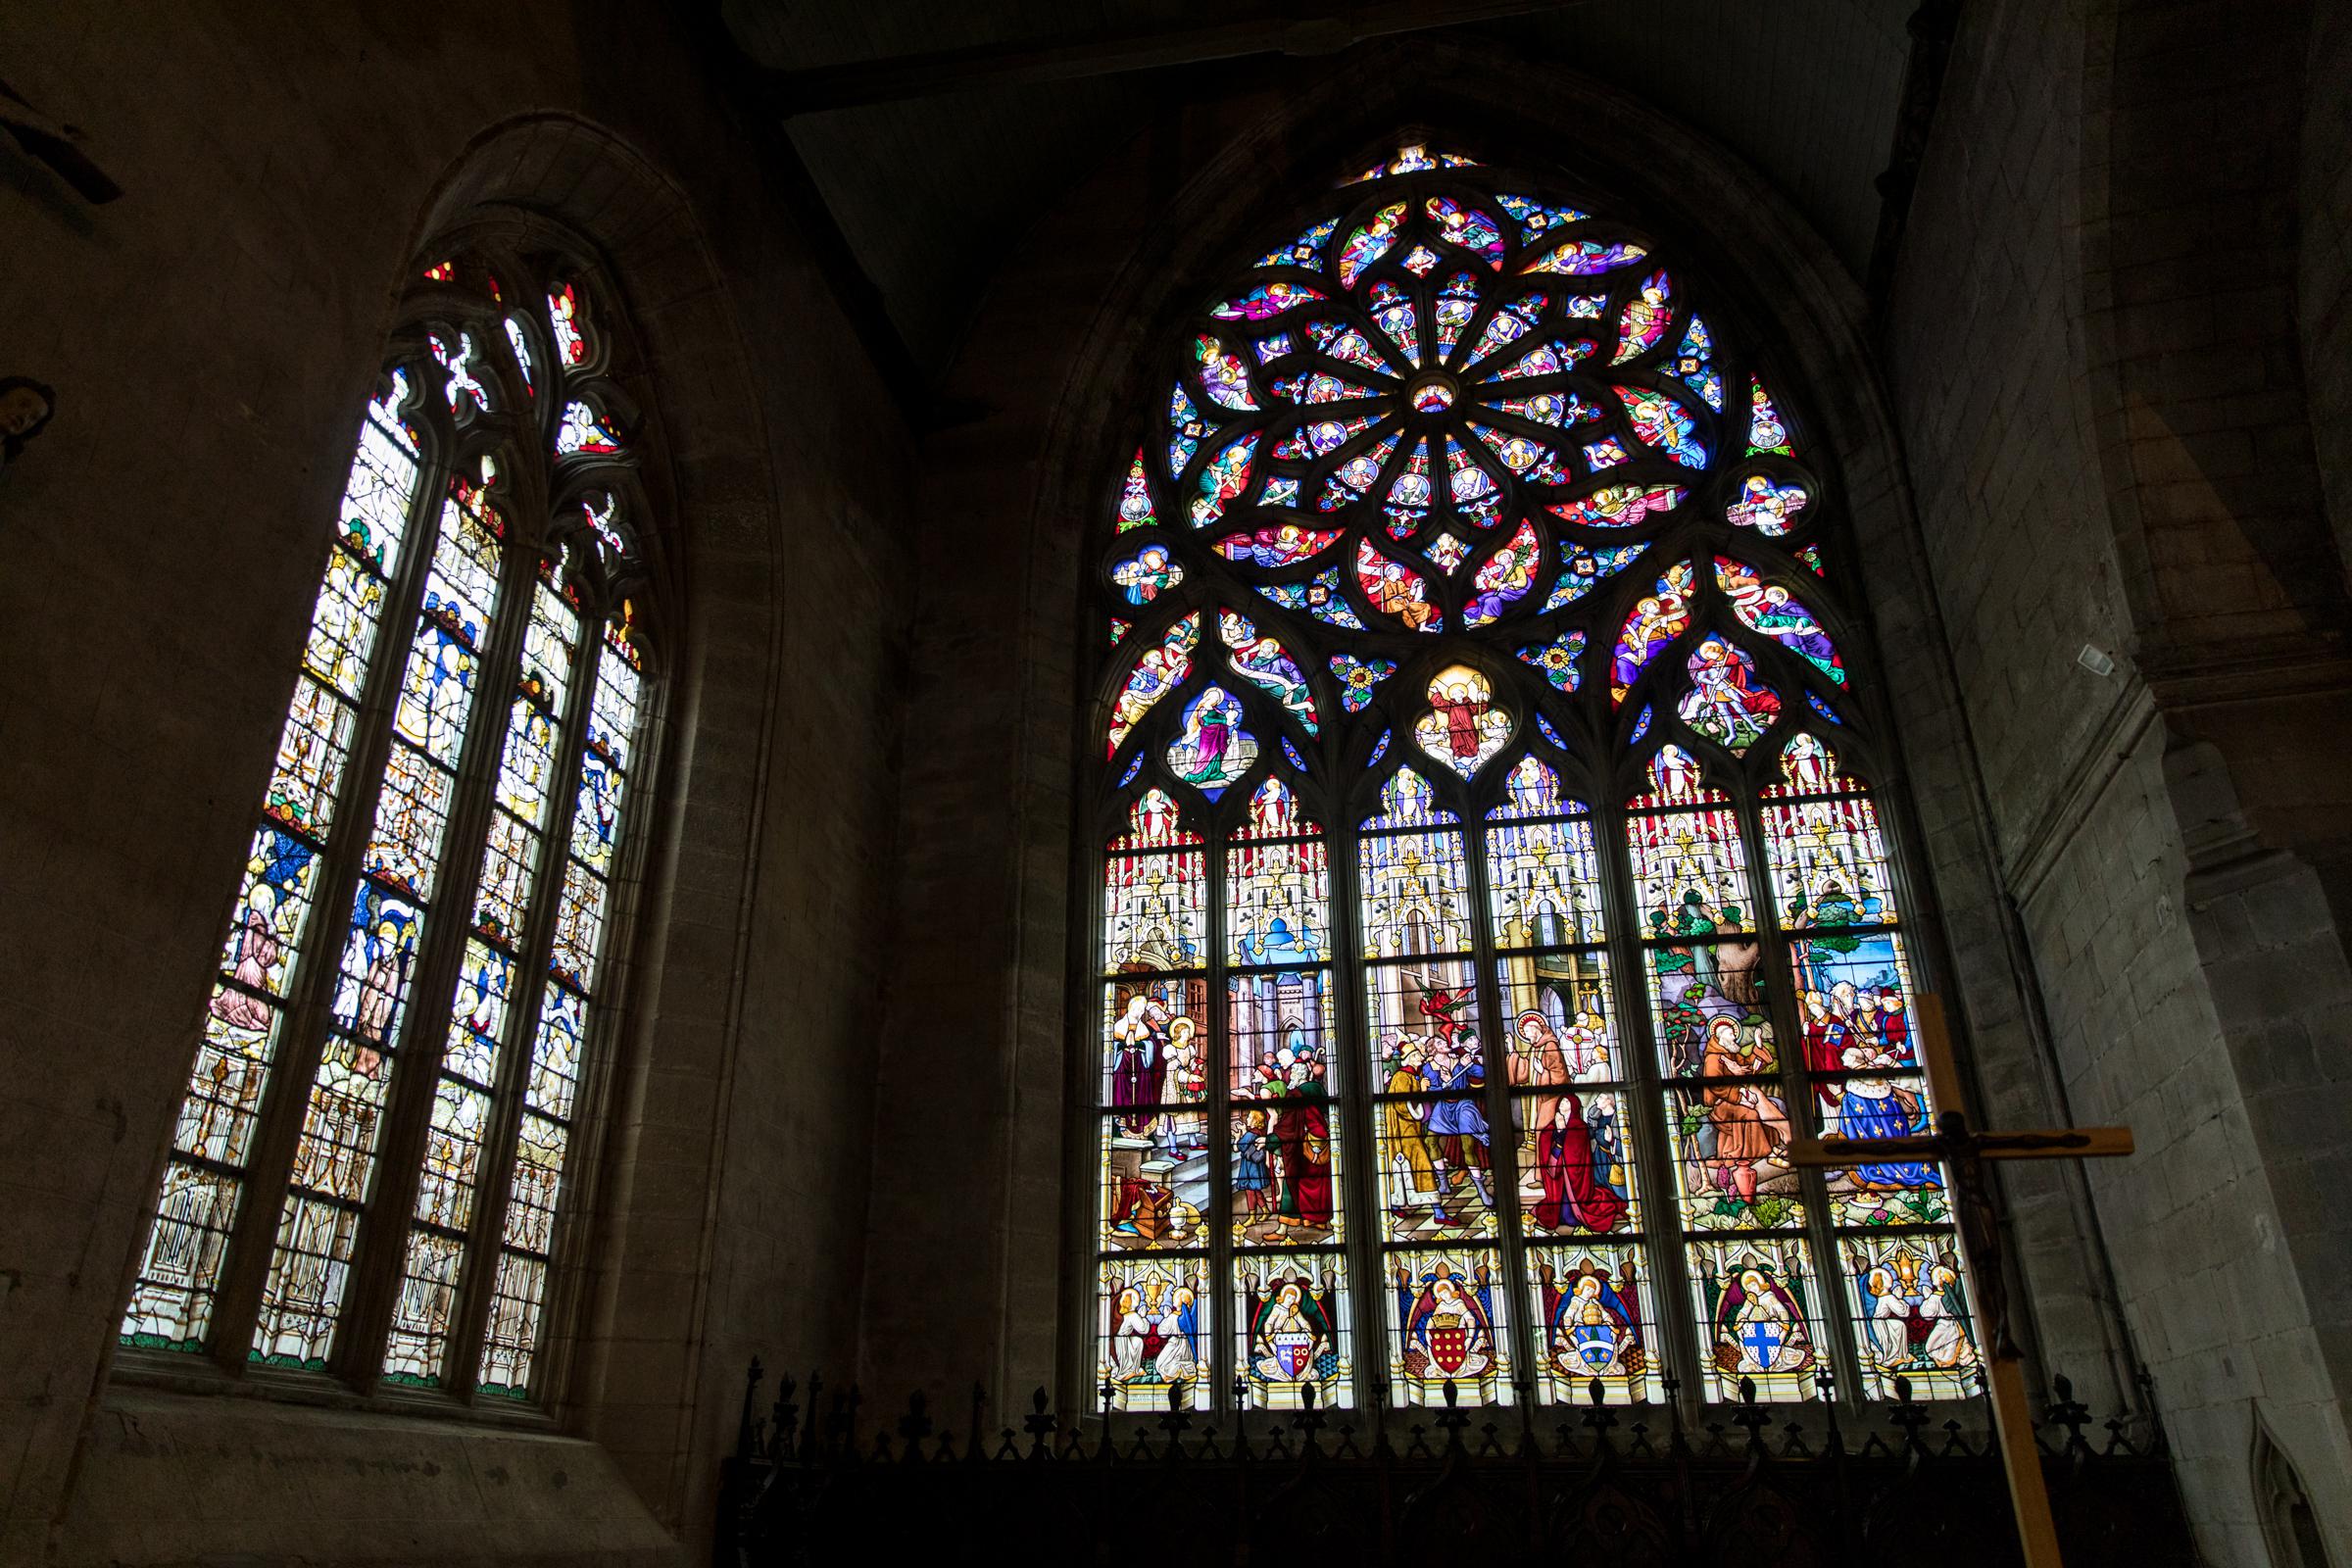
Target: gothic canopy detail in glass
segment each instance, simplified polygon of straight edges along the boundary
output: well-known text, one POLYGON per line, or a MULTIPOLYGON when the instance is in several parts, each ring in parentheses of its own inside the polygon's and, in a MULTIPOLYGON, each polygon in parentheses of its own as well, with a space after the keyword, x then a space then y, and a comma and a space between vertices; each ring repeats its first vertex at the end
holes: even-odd
POLYGON ((1868 772, 1885 746, 1856 700, 1851 582, 1838 558, 1835 482, 1763 348, 1655 235, 1531 176, 1410 145, 1261 235, 1170 344, 1149 411, 1107 466, 1098 539, 1100 883, 1089 1265, 1094 1377, 1117 1408, 1320 1403, 1549 1400, 1661 1398, 1667 1377, 1710 1399, 1887 1393, 1896 1375, 1936 1396, 1967 1395, 1977 1358, 1967 1284, 1937 1167, 1895 1161, 1819 1174, 1790 1165, 1790 1137, 1806 1129, 1871 1138, 1926 1129, 1934 1112, 1913 1042, 1916 956, 1868 772))
POLYGON ((635 813, 649 680, 639 620, 648 579, 634 410, 609 376, 616 333, 585 272, 554 257, 465 249, 420 270, 402 331, 361 423, 276 756, 263 795, 122 1335, 127 1345, 474 1396, 528 1396, 545 1347, 561 1217, 579 1169, 574 1145, 600 1003, 608 997, 622 826, 635 813))

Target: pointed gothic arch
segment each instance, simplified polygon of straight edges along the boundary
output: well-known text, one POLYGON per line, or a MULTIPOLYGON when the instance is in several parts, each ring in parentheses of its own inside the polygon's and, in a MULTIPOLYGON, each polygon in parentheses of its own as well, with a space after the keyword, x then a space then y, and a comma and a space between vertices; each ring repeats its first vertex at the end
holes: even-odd
POLYGON ((576 1228, 586 1174, 577 1147, 595 1123, 618 998, 623 946, 658 750, 670 564, 657 429, 621 377, 640 358, 617 289, 588 244, 552 222, 515 212, 438 235, 411 269, 327 547, 318 602, 121 1332, 130 1353, 185 1353, 372 1389, 399 1385, 467 1402, 543 1396, 544 1352, 568 1302, 552 1285, 576 1228))
POLYGON ((1092 564, 1101 665, 1092 733, 1102 937, 1088 967, 1103 1023, 1088 1137, 1094 1378, 1115 1405, 1334 1402, 1570 1397, 1594 1375, 1620 1399, 1657 1397, 1660 1365, 1700 1369, 1707 1396, 1818 1397, 1824 1373, 1874 1396, 1899 1376, 1950 1397, 1969 1394, 1975 1336, 1939 1171, 1896 1163, 1810 1177, 1782 1158, 1792 1127, 1883 1135, 1924 1126, 1933 1109, 1908 1031, 1920 906, 1868 785, 1892 771, 1885 703, 1856 676, 1869 665, 1837 466, 1740 300, 1671 243, 1544 172, 1463 157, 1417 138, 1329 193, 1262 219, 1263 240, 1171 330, 1164 391, 1119 448, 1092 564), (1312 1016, 1262 1017, 1266 995, 1322 998, 1312 1016))

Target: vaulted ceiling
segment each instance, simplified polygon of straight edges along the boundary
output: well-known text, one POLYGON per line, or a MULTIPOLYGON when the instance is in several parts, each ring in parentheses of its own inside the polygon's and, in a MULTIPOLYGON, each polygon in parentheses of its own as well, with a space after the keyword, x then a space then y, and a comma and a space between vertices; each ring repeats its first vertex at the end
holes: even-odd
MULTIPOLYGON (((1916 0, 1583 0, 1537 14, 1449 29, 1543 62, 1569 65, 1629 90, 1725 142, 1773 181, 1861 278, 1882 206, 1873 179, 1888 163, 1909 47, 1905 22, 1916 0)), ((787 132, 920 374, 935 374, 954 354, 977 300, 972 235, 1001 231, 1008 216, 1050 205, 1077 158, 1134 135, 1168 95, 1199 90, 1217 66, 1191 66, 1037 83, 986 79, 875 104, 795 115, 787 132)), ((735 45, 753 64, 801 72, 988 45, 1053 43, 1142 29, 1183 30, 1268 13, 1267 0, 960 0, 953 6, 887 0, 725 0, 723 15, 735 45)))

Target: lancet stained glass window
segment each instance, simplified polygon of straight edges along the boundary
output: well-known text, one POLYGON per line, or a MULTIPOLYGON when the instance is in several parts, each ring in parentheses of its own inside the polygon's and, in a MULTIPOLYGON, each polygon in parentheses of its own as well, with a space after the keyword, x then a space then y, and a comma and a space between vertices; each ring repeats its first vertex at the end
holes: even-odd
POLYGON ((554 255, 483 247, 426 268, 407 300, 407 324, 362 423, 305 647, 122 1334, 128 1345, 480 1396, 528 1397, 549 1332, 550 1285, 600 1002, 607 997, 625 825, 637 812, 650 688, 642 618, 649 583, 633 408, 609 376, 617 335, 584 270, 554 255))
POLYGON ((1610 1399, 1699 1398, 1886 1396, 1898 1374, 1934 1396, 1973 1392, 1977 1333, 1939 1168, 1910 1161, 1803 1172, 1788 1156, 1799 1131, 1876 1138, 1926 1128, 1934 1112, 1910 1025, 1920 963, 1872 775, 1888 741, 1860 704, 1833 480, 1770 354, 1666 244, 1529 174, 1410 144, 1244 247, 1257 262, 1200 300, 1161 363, 1165 388, 1105 466, 1095 611, 1107 626, 1096 757, 1103 859, 1092 1261, 1094 1373, 1114 1408, 1331 1405, 1581 1399, 1596 1381, 1610 1399))

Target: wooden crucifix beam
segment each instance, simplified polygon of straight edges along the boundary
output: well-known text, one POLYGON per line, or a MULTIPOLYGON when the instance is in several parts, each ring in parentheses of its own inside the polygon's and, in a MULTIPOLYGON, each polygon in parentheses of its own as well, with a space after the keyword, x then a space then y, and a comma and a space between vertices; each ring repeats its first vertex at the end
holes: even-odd
POLYGON ((1980 1356, 1992 1405, 1995 1437, 2012 1497, 2024 1559, 2029 1568, 2063 1568, 2059 1545, 2025 1390, 2022 1355, 2011 1334, 2003 1281, 1997 1210, 1984 1162, 2015 1158, 2079 1158, 2130 1155, 2134 1150, 2131 1131, 2123 1127, 2037 1129, 2013 1132, 1979 1132, 1969 1124, 1938 996, 1923 992, 1914 1002, 1914 1038, 1939 1115, 1936 1134, 1868 1139, 1832 1136, 1791 1139, 1789 1160, 1792 1165, 1845 1169, 1904 1159, 1940 1161, 1951 1169, 1954 1204, 1980 1320, 1980 1356))
POLYGON ((862 106, 981 87, 1039 84, 1270 53, 1303 56, 1335 53, 1368 39, 1564 9, 1584 0, 1381 0, 1377 4, 1305 16, 1274 15, 1172 29, 1111 31, 1061 41, 1016 41, 801 70, 772 70, 762 73, 768 107, 787 117, 862 106))

